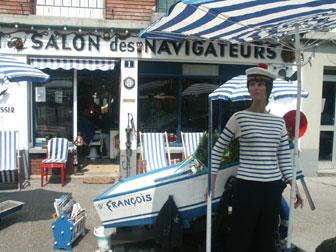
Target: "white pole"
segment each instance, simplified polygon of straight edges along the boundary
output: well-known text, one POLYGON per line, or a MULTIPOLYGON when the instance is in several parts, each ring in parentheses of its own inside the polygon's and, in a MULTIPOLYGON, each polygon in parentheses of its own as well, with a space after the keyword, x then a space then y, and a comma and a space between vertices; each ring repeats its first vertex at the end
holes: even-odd
POLYGON ((295 48, 296 54, 297 76, 297 103, 296 110, 295 129, 295 133, 294 142, 295 146, 294 148, 293 171, 291 184, 290 199, 290 207, 289 216, 288 231, 288 235, 286 247, 287 251, 291 251, 292 238, 293 230, 293 217, 294 203, 296 199, 296 180, 298 160, 298 142, 300 118, 301 100, 301 88, 302 84, 301 75, 301 48, 299 34, 299 26, 297 23, 295 26, 295 48))
MULTIPOLYGON (((75 69, 73 73, 73 79, 74 77, 73 83, 74 87, 73 88, 73 140, 74 142, 78 134, 77 122, 78 104, 77 98, 78 91, 78 87, 77 70, 75 69)), ((81 133, 83 137, 83 132, 81 132, 81 133)))
POLYGON ((212 202, 211 181, 211 159, 212 139, 212 101, 210 97, 208 100, 209 113, 208 118, 208 182, 207 203, 207 207, 206 228, 206 252, 211 252, 211 226, 212 218, 211 220, 212 208, 212 202))

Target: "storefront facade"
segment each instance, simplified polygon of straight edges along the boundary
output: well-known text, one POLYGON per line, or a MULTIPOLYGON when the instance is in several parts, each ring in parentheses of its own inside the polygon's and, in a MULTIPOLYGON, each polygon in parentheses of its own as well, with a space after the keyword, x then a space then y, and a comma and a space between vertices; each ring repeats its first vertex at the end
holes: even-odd
MULTIPOLYGON (((114 33, 88 33, 76 31, 43 31, 25 32, 18 30, 7 30, 8 37, 1 37, 1 53, 17 57, 47 72, 52 77, 46 85, 9 84, 6 96, 0 97, 1 106, 0 121, 1 127, 18 129, 21 137, 21 147, 30 158, 31 174, 38 174, 38 159, 34 155, 40 154, 44 151, 42 147, 48 137, 55 135, 65 137, 72 141, 79 133, 83 133, 86 129, 78 129, 84 125, 79 122, 80 114, 87 109, 92 112, 90 116, 95 116, 93 107, 84 108, 84 105, 96 104, 100 111, 94 121, 98 124, 106 120, 108 134, 119 134, 119 143, 118 160, 122 176, 134 175, 136 171, 136 158, 139 151, 136 131, 165 131, 175 134, 178 142, 180 130, 201 131, 207 130, 207 94, 211 91, 207 90, 202 93, 189 96, 186 91, 196 84, 220 84, 239 74, 244 74, 246 68, 259 62, 271 64, 276 73, 287 66, 282 55, 282 49, 259 46, 224 44, 213 42, 192 41, 176 42, 145 40, 127 35, 121 36, 114 33), (126 128, 132 127, 132 120, 135 128, 131 137, 131 156, 130 163, 126 163, 126 128), (10 47, 10 41, 18 38, 25 42, 22 47, 10 47)), ((308 86, 303 85, 310 93, 309 101, 303 103, 303 110, 310 117, 310 111, 306 111, 307 104, 314 103, 308 86)), ((315 156, 313 164, 317 164, 316 155, 318 150, 315 141, 311 146, 315 156)), ((225 120, 216 118, 217 127, 221 128, 225 120)), ((217 109, 223 116, 226 108, 221 105, 217 109)), ((295 104, 291 102, 284 110, 293 109, 295 104)), ((305 149, 306 143, 303 139, 301 149, 305 149)), ((317 173, 316 168, 309 173, 317 173)))
POLYGON ((335 104, 336 76, 336 55, 335 44, 329 40, 333 33, 316 33, 306 37, 309 41, 313 41, 317 39, 321 39, 320 45, 316 45, 310 49, 305 49, 304 58, 306 63, 303 69, 302 76, 304 88, 309 92, 309 98, 303 102, 303 110, 307 116, 308 124, 307 131, 301 141, 301 156, 300 158, 302 166, 307 176, 315 176, 319 172, 323 173, 325 171, 334 173, 336 170, 336 165, 335 118, 335 104))

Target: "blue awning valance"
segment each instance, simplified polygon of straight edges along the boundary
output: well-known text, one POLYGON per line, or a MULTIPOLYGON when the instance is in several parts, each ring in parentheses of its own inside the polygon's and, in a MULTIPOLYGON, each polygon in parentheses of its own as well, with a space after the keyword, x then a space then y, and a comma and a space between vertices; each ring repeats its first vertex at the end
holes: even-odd
POLYGON ((94 70, 100 70, 104 71, 113 70, 115 66, 115 60, 105 59, 94 59, 72 58, 36 58, 32 57, 31 59, 30 57, 30 64, 36 67, 36 68, 43 69, 49 68, 50 69, 63 69, 68 70, 72 69, 81 70, 85 69, 93 71, 94 70))

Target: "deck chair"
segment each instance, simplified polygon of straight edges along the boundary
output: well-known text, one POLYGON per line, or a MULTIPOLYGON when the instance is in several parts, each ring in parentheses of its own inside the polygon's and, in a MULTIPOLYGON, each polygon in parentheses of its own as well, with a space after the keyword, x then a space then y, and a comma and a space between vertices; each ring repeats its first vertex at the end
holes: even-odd
POLYGON ((181 130, 181 136, 183 149, 183 153, 184 159, 186 159, 190 157, 196 150, 199 144, 200 140, 203 135, 203 132, 182 132, 181 130))
POLYGON ((18 132, 11 130, 2 130, 0 133, 0 183, 17 183, 19 191, 20 189, 20 156, 18 144, 18 132))
POLYGON ((153 133, 155 132, 145 133, 139 132, 140 139, 141 155, 141 159, 144 161, 145 171, 149 171, 161 168, 170 165, 171 161, 169 149, 167 132, 153 133), (167 150, 167 155, 165 154, 167 150), (168 160, 166 159, 168 155, 168 160))
POLYGON ((46 148, 46 159, 42 160, 41 164, 40 165, 41 187, 43 187, 43 182, 44 176, 46 181, 48 180, 48 169, 60 169, 61 171, 61 182, 62 186, 64 186, 65 174, 65 169, 68 156, 68 152, 69 144, 68 140, 64 138, 51 138, 48 142, 46 148))

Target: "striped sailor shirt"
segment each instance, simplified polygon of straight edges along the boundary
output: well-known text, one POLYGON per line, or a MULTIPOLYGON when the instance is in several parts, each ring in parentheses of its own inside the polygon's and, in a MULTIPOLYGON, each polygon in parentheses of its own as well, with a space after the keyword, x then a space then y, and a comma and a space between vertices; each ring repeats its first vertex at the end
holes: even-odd
POLYGON ((292 178, 292 166, 291 153, 289 147, 287 131, 283 118, 270 114, 251 112, 245 110, 236 113, 230 118, 212 150, 212 173, 217 175, 224 150, 228 147, 231 140, 238 137, 240 145, 240 156, 239 165, 237 173, 237 178, 254 181, 267 182, 283 179, 287 182, 292 178))

